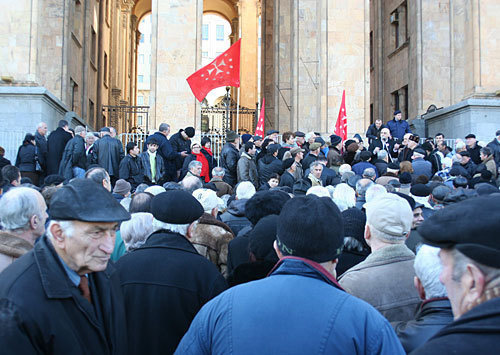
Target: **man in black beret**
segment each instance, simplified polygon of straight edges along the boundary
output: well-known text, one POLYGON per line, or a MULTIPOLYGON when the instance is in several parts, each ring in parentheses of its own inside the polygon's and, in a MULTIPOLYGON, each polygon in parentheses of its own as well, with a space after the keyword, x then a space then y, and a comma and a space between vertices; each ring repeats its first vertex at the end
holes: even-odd
POLYGON ((367 304, 344 292, 337 283, 335 269, 343 244, 343 220, 339 210, 330 198, 309 196, 290 199, 283 207, 277 221, 274 248, 280 260, 273 269, 269 277, 229 289, 204 307, 197 315, 177 350, 176 354, 219 354, 234 353, 305 354, 313 352, 330 353, 355 353, 362 349, 368 353, 402 354, 403 350, 391 326, 380 314, 367 304))
POLYGON ((481 160, 480 155, 481 146, 478 145, 477 142, 476 136, 474 134, 470 133, 465 137, 466 141, 466 146, 467 152, 469 152, 472 161, 477 165, 481 164, 481 160))
POLYGON ((149 236, 143 245, 132 253, 125 254, 116 264, 120 277, 126 308, 129 352, 135 354, 169 354, 173 353, 183 335, 187 330, 194 316, 206 302, 227 288, 226 282, 213 263, 198 253, 189 240, 193 225, 203 214, 204 210, 200 202, 188 192, 181 190, 171 190, 159 194, 152 199, 150 212, 154 215, 153 225, 155 232, 149 236))
POLYGON ((43 237, 35 244, 34 248, 11 265, 0 276, 0 344, 3 353, 10 354, 42 353, 47 354, 127 354, 125 309, 118 278, 113 266, 108 263, 114 248, 116 230, 120 221, 129 220, 130 214, 102 187, 90 180, 76 179, 59 189, 52 198, 49 210, 51 220, 43 237))
POLYGON ((268 138, 272 140, 277 144, 278 142, 278 136, 279 132, 278 130, 270 129, 266 134, 266 138, 268 138))
POLYGON ((287 186, 293 189, 293 186, 296 180, 295 180, 294 176, 296 168, 296 163, 294 158, 289 158, 285 160, 284 160, 282 164, 283 169, 284 171, 280 178, 280 182, 279 186, 287 186))
POLYGON ((305 133, 300 131, 299 131, 294 132, 294 133, 296 140, 297 141, 295 141, 298 147, 303 148, 303 147, 305 143, 305 133))
POLYGON ((425 244, 441 248, 439 255, 443 266, 440 279, 445 286, 451 303, 455 321, 441 330, 423 346, 415 351, 416 354, 441 354, 445 353, 466 354, 489 354, 496 353, 500 339, 500 262, 500 240, 497 235, 500 228, 500 197, 498 194, 473 198, 451 205, 437 212, 420 226, 419 231, 425 244))
POLYGON ((180 130, 176 133, 171 136, 169 140, 168 140, 173 150, 176 155, 175 163, 178 177, 179 177, 185 158, 191 154, 191 138, 193 138, 195 134, 195 128, 190 126, 180 130))

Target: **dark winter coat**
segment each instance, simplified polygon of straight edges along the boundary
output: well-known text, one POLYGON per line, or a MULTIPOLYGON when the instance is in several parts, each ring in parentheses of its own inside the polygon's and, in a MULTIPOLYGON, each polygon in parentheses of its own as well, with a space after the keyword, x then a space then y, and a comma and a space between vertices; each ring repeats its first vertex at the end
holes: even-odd
POLYGON ((24 144, 19 147, 16 159, 16 163, 15 166, 18 167, 21 172, 36 172, 36 146, 30 143, 24 144))
POLYGON ((47 139, 44 135, 43 137, 38 131, 35 133, 35 137, 36 145, 38 149, 38 156, 39 162, 43 171, 45 172, 47 168, 47 139))
POLYGON ((379 177, 378 170, 374 165, 368 162, 366 162, 362 161, 362 162, 357 163, 352 166, 352 171, 357 175, 362 176, 365 169, 371 168, 374 169, 377 178, 379 177))
POLYGON ((302 161, 302 165, 304 172, 310 168, 311 163, 315 162, 318 158, 319 157, 310 153, 307 156, 306 155, 302 161))
POLYGON ((470 179, 475 175, 477 167, 475 163, 471 159, 464 165, 461 166, 467 171, 469 177, 467 178, 470 179))
POLYGON ((119 178, 128 181, 131 185, 133 191, 140 184, 144 182, 144 170, 142 161, 140 156, 133 157, 129 154, 127 154, 120 163, 119 170, 119 178))
POLYGON ((391 133, 391 136, 395 139, 397 138, 400 143, 403 139, 404 135, 407 133, 412 133, 408 124, 407 121, 402 119, 398 121, 395 119, 391 119, 393 120, 388 121, 386 125, 389 129, 391 133))
POLYGON ((88 166, 84 138, 79 135, 77 135, 67 143, 63 153, 62 160, 60 165, 59 174, 67 179, 71 179, 73 177, 73 173, 72 168, 77 167, 86 170, 88 166))
POLYGON ((328 150, 327 158, 328 162, 327 165, 329 168, 336 167, 340 167, 343 163, 343 158, 341 153, 338 149, 334 147, 330 147, 329 152, 328 150))
POLYGON ((250 221, 246 218, 245 213, 245 206, 248 199, 240 199, 238 200, 233 200, 229 205, 227 210, 221 216, 221 221, 230 227, 234 235, 238 235, 239 231, 245 227, 251 225, 250 221))
POLYGON ((372 123, 368 128, 366 132, 366 136, 368 139, 368 143, 370 144, 375 140, 379 138, 380 138, 380 133, 383 128, 386 128, 386 126, 382 124, 380 127, 380 128, 377 129, 375 123, 372 123))
POLYGON ((346 250, 344 249, 338 259, 338 263, 336 267, 336 270, 338 278, 346 271, 352 267, 360 263, 366 259, 370 252, 369 250, 360 252, 355 250, 346 250))
POLYGON ((47 175, 58 174, 60 162, 61 162, 63 153, 67 143, 72 137, 72 133, 66 132, 63 128, 59 127, 48 136, 47 147, 47 175))
POLYGON ((268 182, 272 174, 276 174, 280 175, 283 173, 283 169, 282 162, 278 159, 270 154, 268 154, 258 161, 258 166, 259 180, 260 186, 268 182))
POLYGON ((425 160, 422 158, 417 158, 412 161, 412 166, 414 171, 414 175, 417 176, 424 175, 428 177, 430 179, 432 176, 432 165, 429 161, 425 160))
POLYGON ((175 162, 176 166, 176 170, 180 170, 182 168, 183 164, 185 158, 180 155, 181 152, 186 151, 187 155, 191 153, 191 140, 189 139, 185 140, 182 136, 183 128, 176 133, 171 136, 169 141, 174 152, 177 153, 175 162))
POLYGON ((453 316, 450 301, 446 298, 428 299, 422 303, 414 319, 407 322, 394 323, 393 326, 406 352, 409 353, 426 343, 434 335, 445 326, 453 322, 453 316))
POLYGON ((492 153, 494 157, 495 162, 498 168, 500 165, 500 142, 495 138, 486 146, 489 147, 492 151, 492 153))
POLYGON ((250 224, 244 228, 240 230, 239 235, 229 242, 228 247, 227 272, 230 274, 233 273, 236 268, 241 264, 249 262, 249 235, 253 228, 254 227, 250 224))
POLYGON ((412 354, 438 355, 445 354, 497 354, 500 341, 500 302, 500 298, 495 298, 475 307, 461 316, 455 321, 444 327, 423 346, 415 350, 412 354))
POLYGON ((469 148, 471 147, 467 146, 467 152, 469 152, 471 159, 474 163, 474 164, 478 165, 481 164, 480 152, 481 148, 480 146, 476 144, 473 148, 469 148))
POLYGON ((204 304, 227 288, 225 280, 217 270, 216 266, 198 253, 191 243, 183 235, 162 230, 153 233, 141 247, 122 256, 116 264, 120 277, 125 300, 130 354, 169 354, 173 353, 182 337, 187 330, 193 318, 204 304))
POLYGON ((257 167, 254 157, 251 156, 244 152, 238 160, 237 171, 238 182, 245 181, 250 181, 254 185, 256 189, 259 187, 259 178, 258 174, 257 167))
POLYGON ((125 310, 118 277, 110 263, 106 270, 89 274, 89 284, 93 305, 82 296, 79 290, 69 279, 58 256, 47 237, 43 237, 35 245, 33 250, 24 255, 6 269, 0 276, 0 348, 2 353, 7 354, 127 354, 127 344, 125 310))
POLYGON ((388 163, 384 160, 376 159, 372 161, 373 165, 377 168, 378 176, 380 176, 384 175, 387 171, 388 163))
POLYGON ((287 171, 286 171, 281 175, 280 179, 280 183, 279 186, 287 186, 293 189, 293 186, 295 182, 295 179, 292 174, 291 174, 287 171))
POLYGON ((1 171, 1 170, 4 166, 11 165, 11 162, 7 159, 3 157, 0 156, 0 186, 3 182, 3 177, 1 171))
POLYGON ((373 141, 372 141, 368 149, 373 155, 377 155, 373 151, 377 148, 379 148, 379 150, 386 150, 391 157, 396 158, 397 158, 398 154, 398 151, 394 152, 394 148, 395 142, 393 139, 390 139, 384 144, 381 139, 377 139, 373 141))
POLYGON ((215 158, 214 157, 212 152, 209 153, 206 149, 202 147, 200 151, 205 157, 206 158, 209 165, 208 167, 209 171, 209 177, 211 180, 212 176, 212 172, 213 168, 217 166, 217 162, 215 158))
POLYGON ((156 132, 146 140, 146 148, 144 152, 146 152, 149 139, 153 137, 159 142, 159 146, 157 152, 163 159, 165 172, 164 179, 166 181, 177 181, 177 176, 176 172, 177 170, 176 163, 178 158, 180 158, 180 154, 175 151, 170 142, 164 135, 159 132, 156 132))
POLYGON ((217 190, 217 196, 220 197, 227 194, 227 195, 231 195, 233 190, 233 189, 230 185, 223 181, 218 177, 213 177, 210 181, 210 183, 212 183, 216 186, 217 190))
MULTIPOLYGON (((143 181, 149 185, 153 184, 152 180, 151 167, 149 154, 147 151, 140 154, 139 157, 141 159, 141 163, 143 170, 143 181)), ((157 152, 156 159, 156 184, 163 184, 166 180, 166 176, 168 176, 165 170, 164 162, 161 158, 157 152)))
POLYGON ((223 179, 224 181, 234 187, 237 182, 237 168, 239 157, 239 152, 233 144, 228 142, 223 147, 220 155, 221 163, 222 168, 224 168, 225 172, 223 179))
POLYGON ((109 175, 118 178, 119 174, 119 165, 121 161, 124 157, 124 153, 122 145, 120 141, 108 135, 105 135, 94 143, 93 157, 92 161, 102 167, 107 171, 109 175))

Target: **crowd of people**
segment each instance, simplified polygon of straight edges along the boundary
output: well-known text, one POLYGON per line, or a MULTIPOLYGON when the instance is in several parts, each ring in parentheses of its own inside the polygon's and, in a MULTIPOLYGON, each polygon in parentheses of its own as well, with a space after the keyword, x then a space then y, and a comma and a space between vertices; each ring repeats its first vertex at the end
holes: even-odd
POLYGON ((113 127, 102 127, 97 136, 80 125, 71 130, 65 120, 47 137, 47 124, 39 123, 35 134, 27 134, 18 152, 15 165, 11 165, 0 148, 1 179, 0 200, 0 348, 4 353, 91 354, 334 353, 393 354, 494 353, 500 334, 500 243, 497 235, 500 224, 500 129, 490 143, 479 142, 472 133, 448 146, 442 133, 423 140, 412 132, 397 110, 386 126, 379 119, 368 128, 366 146, 360 134, 344 141, 334 133, 327 141, 318 133, 267 131, 265 137, 228 131, 221 152, 213 152, 208 136, 195 141, 195 128, 187 127, 170 136, 170 126, 165 123, 140 146, 134 141, 122 146, 113 127))

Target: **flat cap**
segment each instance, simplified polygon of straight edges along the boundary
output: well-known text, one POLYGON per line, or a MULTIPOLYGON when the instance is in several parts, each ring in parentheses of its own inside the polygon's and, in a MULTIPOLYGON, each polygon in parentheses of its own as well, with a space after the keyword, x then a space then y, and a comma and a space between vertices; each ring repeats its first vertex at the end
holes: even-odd
POLYGON ((410 192, 412 195, 420 197, 426 197, 430 195, 432 191, 430 187, 424 184, 416 184, 411 187, 410 192))
POLYGON ((99 131, 100 132, 106 132, 110 133, 110 131, 111 133, 110 128, 106 127, 102 127, 99 131))
POLYGON ((130 215, 105 188, 91 180, 83 179, 75 179, 68 184, 60 188, 53 196, 50 204, 49 213, 52 220, 75 220, 87 222, 115 222, 124 221, 130 219, 130 215))
POLYGON ((282 168, 285 170, 289 169, 293 164, 295 161, 295 159, 293 158, 290 158, 283 160, 282 164, 282 168))
POLYGON ((465 139, 474 138, 475 139, 476 138, 475 134, 470 133, 470 135, 469 133, 466 137, 465 135, 465 139))
POLYGON ((324 143, 326 143, 322 137, 316 137, 314 142, 322 144, 320 145, 322 146, 326 144, 324 143))
POLYGON ((500 268, 500 240, 497 235, 500 227, 500 196, 496 194, 492 195, 475 197, 450 205, 443 209, 439 210, 421 224, 418 230, 423 239, 424 243, 437 247, 446 249, 455 248, 462 253, 473 260, 490 267, 500 268))
POLYGON ((183 190, 170 190, 159 194, 154 197, 151 203, 151 212, 156 219, 165 223, 174 224, 190 224, 200 218, 204 212, 203 207, 197 199, 187 192, 183 190))
POLYGON ((290 149, 290 153, 292 157, 296 157, 294 156, 300 152, 305 152, 305 150, 301 148, 297 147, 290 149))
POLYGON ((305 137, 305 133, 300 131, 297 131, 294 133, 295 137, 305 137))
POLYGON ((276 134, 274 133, 278 134, 280 132, 277 130, 272 129, 268 131, 267 131, 266 135, 268 135, 268 136, 272 134, 276 134))
POLYGON ((321 147, 321 143, 315 142, 311 144, 310 145, 310 150, 312 151, 316 150, 321 147))
POLYGON ((264 139, 260 136, 256 135, 254 136, 253 137, 254 142, 264 139))
POLYGON ((388 169, 395 170, 399 170, 400 168, 399 162, 391 162, 387 165, 388 169))

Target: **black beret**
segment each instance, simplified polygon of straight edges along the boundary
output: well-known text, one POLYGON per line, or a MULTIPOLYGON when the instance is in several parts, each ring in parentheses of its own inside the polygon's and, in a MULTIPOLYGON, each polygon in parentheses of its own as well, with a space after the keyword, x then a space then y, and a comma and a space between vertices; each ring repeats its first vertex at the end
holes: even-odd
POLYGON ((305 137, 305 133, 300 131, 297 131, 293 134, 297 137, 305 137))
POLYGON ((89 222, 115 222, 124 221, 130 219, 130 215, 126 210, 103 186, 98 184, 91 180, 85 179, 74 179, 68 184, 58 189, 52 198, 50 203, 49 214, 52 220, 75 220, 89 222))
POLYGON ((412 178, 410 173, 408 172, 402 172, 404 173, 400 174, 399 180, 401 184, 411 184, 412 178))
POLYGON ((257 260, 269 260, 275 262, 279 261, 274 249, 273 245, 276 238, 276 232, 278 219, 278 215, 269 215, 262 218, 249 233, 249 248, 250 250, 257 260))
POLYGON ((443 202, 446 197, 452 190, 449 186, 443 185, 438 185, 440 186, 436 186, 432 191, 432 194, 433 198, 439 202, 443 202))
POLYGON ((388 169, 395 170, 399 170, 400 168, 399 162, 390 162, 387 166, 388 169))
POLYGON ((500 268, 500 240, 497 235, 500 227, 500 196, 495 194, 493 195, 476 197, 465 200, 449 206, 436 212, 430 217, 422 223, 418 230, 423 239, 424 243, 437 247, 446 249, 455 248, 468 257, 484 265, 496 268, 500 268))
POLYGON ((330 136, 330 140, 332 145, 335 146, 339 144, 342 140, 342 138, 340 136, 333 134, 331 135, 330 136))
POLYGON ((431 188, 426 185, 422 184, 416 184, 411 187, 410 192, 412 195, 420 197, 426 197, 430 195, 432 191, 431 188))
POLYGON ((289 169, 293 164, 295 161, 295 159, 293 158, 287 158, 289 159, 285 159, 282 163, 282 168, 285 170, 289 169))
POLYGON ((457 154, 460 154, 462 157, 467 156, 465 157, 470 157, 470 153, 467 151, 463 151, 459 153, 457 154))
POLYGON ((469 135, 465 136, 465 139, 474 138, 475 140, 476 136, 475 135, 471 133, 472 134, 467 134, 469 135))
POLYGON ((187 127, 184 131, 189 138, 191 138, 195 135, 195 131, 194 127, 187 127))
POLYGON ((200 218, 204 212, 203 207, 197 199, 187 192, 183 190, 170 190, 159 194, 154 197, 151 204, 151 212, 156 219, 165 223, 174 224, 190 224, 200 218))
POLYGON ((420 148, 417 148, 413 151, 416 153, 421 154, 425 156, 426 155, 426 151, 423 149, 419 147, 420 148))

